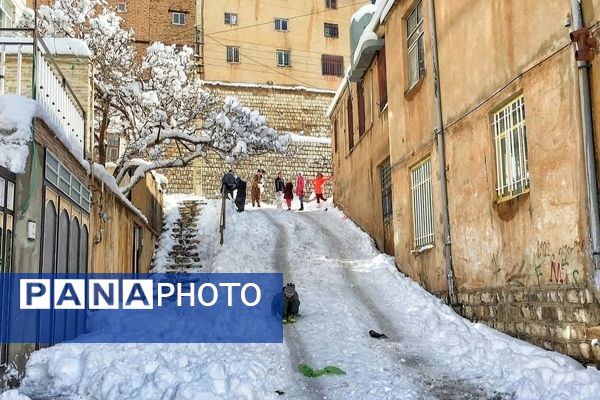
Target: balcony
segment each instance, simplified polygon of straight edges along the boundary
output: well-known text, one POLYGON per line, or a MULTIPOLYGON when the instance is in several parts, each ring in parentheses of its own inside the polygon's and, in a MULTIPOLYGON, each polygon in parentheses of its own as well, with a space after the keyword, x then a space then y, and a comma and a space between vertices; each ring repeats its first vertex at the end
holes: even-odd
MULTIPOLYGON (((69 63, 64 60, 56 61, 63 55, 78 58, 88 49, 72 45, 75 41, 68 39, 40 38, 31 30, 9 29, 0 29, 0 95, 15 94, 35 99, 48 114, 51 123, 55 125, 52 129, 61 128, 70 144, 70 150, 74 152, 76 157, 83 160, 86 147, 87 130, 89 125, 88 117, 90 98, 85 99, 86 107, 81 101, 63 71, 68 70, 73 76, 69 63)), ((83 90, 79 90, 79 95, 85 94, 87 85, 91 94, 91 84, 87 73, 88 82, 84 82, 83 90)), ((71 65, 76 66, 74 61, 71 65)))

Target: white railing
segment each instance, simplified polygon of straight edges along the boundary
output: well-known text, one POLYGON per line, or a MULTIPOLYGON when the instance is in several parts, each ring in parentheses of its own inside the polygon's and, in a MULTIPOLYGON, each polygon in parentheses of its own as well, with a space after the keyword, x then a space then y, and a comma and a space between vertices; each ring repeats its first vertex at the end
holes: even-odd
POLYGON ((84 154, 86 123, 85 111, 65 77, 42 39, 34 39, 30 37, 0 37, 0 94, 14 94, 30 96, 36 100, 47 111, 51 121, 56 127, 60 127, 65 135, 65 139, 70 143, 70 147, 77 157, 83 158, 84 154))

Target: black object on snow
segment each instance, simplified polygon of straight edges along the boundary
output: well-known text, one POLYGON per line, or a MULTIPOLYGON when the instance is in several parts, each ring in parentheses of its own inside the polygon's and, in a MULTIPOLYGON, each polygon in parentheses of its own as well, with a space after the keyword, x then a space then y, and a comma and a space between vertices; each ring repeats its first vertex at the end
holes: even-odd
POLYGON ((370 330, 369 333, 370 336, 377 339, 384 339, 388 338, 385 334, 377 332, 373 330, 370 330))
POLYGON ((285 394, 285 392, 281 390, 277 390, 274 392, 281 396, 285 394))

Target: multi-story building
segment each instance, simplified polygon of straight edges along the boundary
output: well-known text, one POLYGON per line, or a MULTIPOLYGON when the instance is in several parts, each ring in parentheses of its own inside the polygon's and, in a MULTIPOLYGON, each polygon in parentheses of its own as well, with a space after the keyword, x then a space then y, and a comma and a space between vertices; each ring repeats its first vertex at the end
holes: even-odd
POLYGON ((203 43, 201 57, 202 75, 205 80, 232 82, 268 83, 333 89, 338 86, 346 68, 349 64, 348 51, 349 47, 348 30, 352 14, 363 5, 372 2, 364 0, 308 0, 289 2, 254 0, 200 0, 198 4, 198 15, 203 43))
MULTIPOLYGON (((366 9, 353 24, 352 68, 330 107, 333 135, 336 203, 374 238, 380 247, 396 257, 398 268, 433 293, 449 301, 462 315, 543 347, 562 352, 584 362, 599 362, 600 348, 591 346, 592 339, 600 339, 600 307, 598 285, 598 203, 594 140, 591 130, 593 121, 598 144, 598 98, 600 89, 598 57, 591 64, 576 61, 576 57, 592 59, 593 53, 571 42, 570 33, 581 32, 580 1, 503 1, 469 0, 445 1, 423 0, 386 0, 366 9), (590 67, 591 85, 586 81, 590 67)), ((594 35, 600 19, 598 1, 582 1, 584 23, 594 35)))

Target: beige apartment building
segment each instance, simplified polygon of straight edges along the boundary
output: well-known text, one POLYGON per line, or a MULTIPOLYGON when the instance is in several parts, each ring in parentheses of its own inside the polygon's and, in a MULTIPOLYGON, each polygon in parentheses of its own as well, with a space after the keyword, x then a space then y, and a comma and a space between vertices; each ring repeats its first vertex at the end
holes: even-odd
MULTIPOLYGON (((593 263, 598 250, 593 208, 598 206, 597 185, 593 142, 583 138, 590 133, 582 116, 593 122, 598 144, 600 101, 599 58, 590 63, 591 84, 587 86, 585 65, 578 66, 570 33, 578 28, 578 10, 570 1, 430 0, 388 0, 353 25, 353 37, 366 31, 358 47, 352 50, 354 65, 348 76, 350 83, 341 85, 330 110, 333 132, 335 199, 344 212, 372 235, 380 248, 395 256, 398 268, 428 290, 448 301, 464 316, 550 350, 562 352, 584 362, 599 363, 600 348, 591 346, 591 340, 600 338, 600 295, 594 279, 598 272, 593 263), (586 89, 591 89, 592 113, 586 113, 586 89)), ((595 36, 600 16, 600 1, 582 1, 583 22, 595 36)))
POLYGON ((328 89, 336 89, 349 63, 349 41, 348 30, 352 14, 364 4, 370 4, 371 0, 313 0, 291 1, 235 0, 200 0, 198 4, 199 25, 202 29, 202 49, 201 62, 204 80, 231 82, 243 82, 300 86, 328 89))

